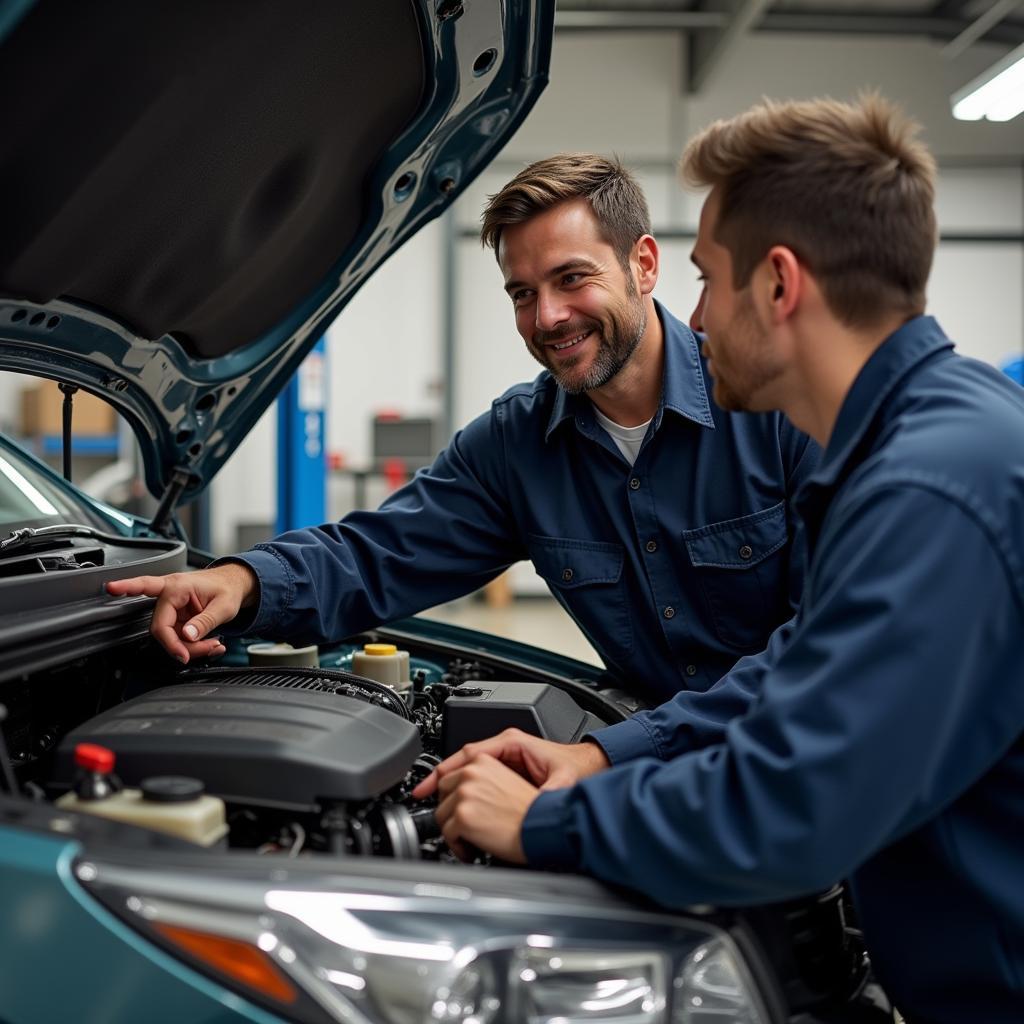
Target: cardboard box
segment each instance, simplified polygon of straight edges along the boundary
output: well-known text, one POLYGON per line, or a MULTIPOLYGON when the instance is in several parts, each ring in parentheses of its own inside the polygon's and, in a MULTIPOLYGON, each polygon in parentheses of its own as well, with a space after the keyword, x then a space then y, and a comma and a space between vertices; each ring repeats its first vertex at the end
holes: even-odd
MULTIPOLYGON (((63 429, 63 406, 64 396, 55 381, 41 380, 23 389, 21 396, 21 419, 20 426, 23 436, 32 437, 51 435, 61 436, 63 429)), ((111 405, 80 389, 73 397, 72 436, 110 435, 117 430, 116 412, 111 405)))

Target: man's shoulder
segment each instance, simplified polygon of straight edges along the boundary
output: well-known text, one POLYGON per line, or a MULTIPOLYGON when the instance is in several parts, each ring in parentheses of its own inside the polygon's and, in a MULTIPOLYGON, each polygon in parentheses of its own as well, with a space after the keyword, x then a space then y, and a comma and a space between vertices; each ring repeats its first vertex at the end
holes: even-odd
POLYGON ((535 380, 514 385, 493 400, 489 408, 464 426, 457 434, 458 443, 464 452, 471 450, 482 452, 497 445, 508 454, 526 455, 527 451, 535 451, 545 438, 557 400, 558 386, 545 370, 535 380))
POLYGON ((913 375, 895 397, 873 452, 853 475, 854 495, 887 488, 922 490, 960 507, 1009 549, 1024 530, 1024 390, 988 365, 950 353, 913 375))
POLYGON ((991 366, 950 352, 913 376, 896 399, 891 426, 882 436, 881 453, 888 472, 924 471, 976 492, 986 484, 1008 483, 1024 474, 1024 390, 991 366))
POLYGON ((509 388, 499 396, 493 400, 491 408, 502 416, 503 420, 526 418, 532 419, 543 413, 550 414, 558 393, 558 386, 551 374, 545 370, 533 380, 519 383, 509 388))

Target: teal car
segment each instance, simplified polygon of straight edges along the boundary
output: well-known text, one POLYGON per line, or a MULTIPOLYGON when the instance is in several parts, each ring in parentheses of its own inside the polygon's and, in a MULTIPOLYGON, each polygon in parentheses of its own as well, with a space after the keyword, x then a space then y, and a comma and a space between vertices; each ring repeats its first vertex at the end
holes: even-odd
POLYGON ((177 510, 203 490, 361 284, 399 245, 449 206, 523 121, 545 83, 551 54, 554 0, 228 0, 180 2, 12 0, 0 3, 0 224, 0 367, 60 381, 107 399, 135 431, 157 512, 144 520, 92 500, 15 444, 0 441, 0 901, 0 1024, 229 1024, 242 1021, 317 1024, 584 1024, 780 1024, 889 1019, 869 999, 868 970, 840 889, 782 907, 668 912, 588 879, 512 869, 481 855, 464 865, 443 844, 430 806, 410 793, 446 752, 512 724, 563 741, 636 710, 615 679, 557 654, 424 620, 402 621, 321 650, 312 665, 251 666, 245 649, 265 637, 233 641, 219 666, 181 669, 149 637, 150 600, 108 598, 106 581, 205 564, 178 527, 177 510), (396 688, 352 671, 369 643, 409 652, 409 685, 396 688))

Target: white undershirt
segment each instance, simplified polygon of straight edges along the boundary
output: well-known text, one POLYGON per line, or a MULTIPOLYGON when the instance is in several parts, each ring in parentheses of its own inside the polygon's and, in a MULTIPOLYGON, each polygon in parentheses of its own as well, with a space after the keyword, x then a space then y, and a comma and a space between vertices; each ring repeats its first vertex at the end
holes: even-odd
POLYGON ((628 427, 618 424, 603 414, 595 405, 594 410, 599 424, 608 434, 631 466, 635 463, 637 457, 651 420, 645 422, 636 426, 628 427))

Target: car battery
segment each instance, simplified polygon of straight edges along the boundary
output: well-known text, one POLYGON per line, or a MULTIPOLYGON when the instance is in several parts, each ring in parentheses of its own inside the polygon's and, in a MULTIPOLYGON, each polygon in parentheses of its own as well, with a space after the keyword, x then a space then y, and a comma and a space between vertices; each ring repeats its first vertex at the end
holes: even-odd
POLYGON ((526 733, 557 742, 568 743, 579 741, 586 733, 604 727, 599 719, 579 707, 569 694, 549 684, 517 682, 470 682, 455 689, 445 702, 442 735, 442 750, 446 758, 466 744, 486 739, 508 728, 517 728, 526 733))

